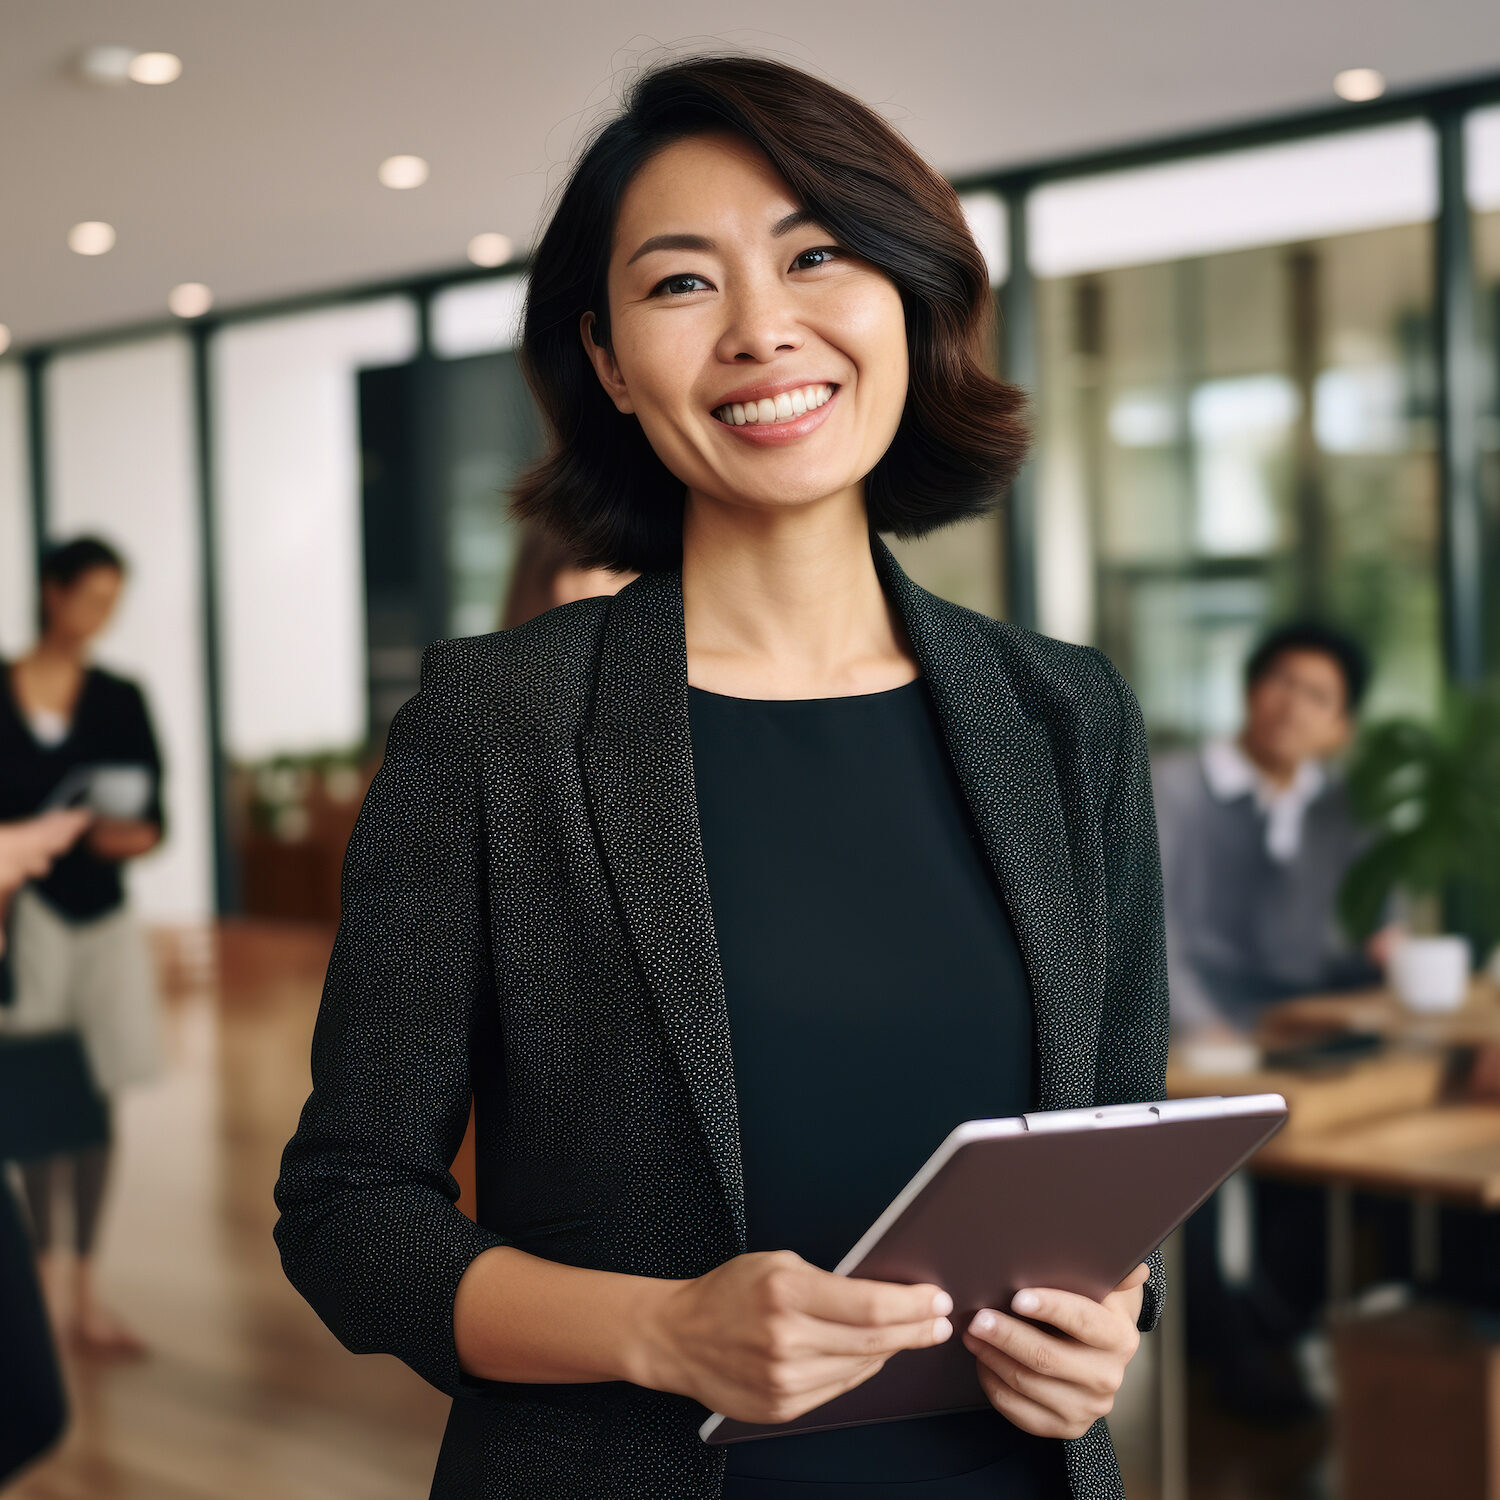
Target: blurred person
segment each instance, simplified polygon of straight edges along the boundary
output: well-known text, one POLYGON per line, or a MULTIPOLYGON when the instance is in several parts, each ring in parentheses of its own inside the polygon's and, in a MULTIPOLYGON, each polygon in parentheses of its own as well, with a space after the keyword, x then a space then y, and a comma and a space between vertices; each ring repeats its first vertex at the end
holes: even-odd
POLYGON ((520 354, 553 442, 512 491, 513 510, 559 534, 583 565, 641 570, 618 594, 555 607, 512 629, 428 647, 419 690, 398 712, 344 861, 342 911, 312 1044, 313 1089, 281 1162, 276 1236, 287 1275, 349 1349, 393 1352, 454 1400, 431 1495, 759 1500, 856 1493, 916 1500, 1122 1500, 1105 1413, 1162 1301, 1159 1253, 1098 1302, 1043 1286, 963 1320, 941 1288, 838 1277, 830 1269, 955 1123, 971 1117, 1162 1097, 1168 1022, 1160 879, 1144 728, 1135 697, 1103 653, 1043 638, 937 598, 909 580, 878 532, 918 536, 993 508, 1026 451, 1024 394, 986 371, 990 278, 954 191, 874 110, 824 81, 769 58, 695 57, 646 72, 576 166, 534 256, 520 354), (697 1436, 707 1412, 783 1421, 862 1383, 895 1352, 953 1338, 974 1358, 975 1409, 718 1447, 697 1436), (451 1163, 474 1097, 478 1144, 477 1219, 458 1213, 451 1163))
MULTIPOLYGON (((1366 654, 1352 638, 1316 622, 1294 622, 1270 631, 1246 661, 1243 723, 1237 735, 1210 739, 1198 750, 1163 755, 1152 766, 1164 878, 1173 1037, 1192 1044, 1250 1039, 1265 1006, 1296 995, 1378 983, 1392 932, 1383 930, 1362 951, 1341 934, 1337 913, 1338 887, 1367 841, 1331 762, 1350 740, 1369 676, 1366 654)), ((1307 1376, 1308 1339, 1326 1292, 1324 1203, 1318 1189, 1266 1180, 1242 1168, 1188 1222, 1185 1237, 1189 1350, 1210 1368, 1220 1402, 1242 1414, 1268 1421, 1308 1416, 1318 1405, 1307 1376)))
POLYGON ((530 521, 520 527, 520 539, 500 623, 502 630, 517 626, 554 607, 587 598, 613 594, 637 576, 636 571, 579 566, 566 542, 543 526, 530 521))
MULTIPOLYGON (((48 549, 40 569, 40 637, 31 651, 4 665, 0 677, 0 817, 17 818, 42 810, 68 779, 89 799, 101 796, 101 773, 116 777, 112 797, 139 805, 108 808, 46 874, 18 891, 9 917, 14 996, 5 1024, 21 1033, 71 1027, 80 1035, 96 1087, 107 1105, 129 1086, 151 1080, 163 1069, 155 976, 146 938, 127 905, 120 866, 156 847, 162 836, 161 759, 144 698, 136 684, 88 663, 89 643, 109 624, 123 588, 126 564, 112 546, 84 536, 48 549), (122 769, 128 778, 123 794, 117 784, 122 769)), ((82 1352, 135 1357, 145 1351, 139 1337, 96 1296, 94 1268, 100 1218, 113 1151, 108 1143, 64 1157, 27 1163, 21 1168, 43 1282, 54 1309, 65 1303, 61 1254, 54 1231, 54 1204, 64 1187, 71 1187, 73 1258, 66 1325, 70 1339, 82 1352)))
MULTIPOLYGON (((31 1240, 10 1185, 0 1170, 0 1487, 55 1443, 66 1427, 66 1397, 36 1268, 31 1240)), ((93 817, 87 810, 66 809, 16 823, 0 824, 0 914, 8 910, 12 897, 25 881, 45 875, 54 858, 76 843, 93 817)), ((0 1005, 10 1002, 11 994, 4 920, 0 915, 0 1005)))
POLYGON ((1309 621, 1285 625, 1266 635, 1246 662, 1243 726, 1235 736, 1212 738, 1197 751, 1175 752, 1154 761, 1153 773, 1164 880, 1174 1033, 1195 1038, 1249 1036, 1266 1004, 1296 995, 1379 983, 1392 932, 1382 930, 1363 950, 1347 941, 1338 928, 1337 893, 1345 875, 1367 841, 1331 761, 1349 742, 1368 678, 1366 653, 1351 637, 1309 621))

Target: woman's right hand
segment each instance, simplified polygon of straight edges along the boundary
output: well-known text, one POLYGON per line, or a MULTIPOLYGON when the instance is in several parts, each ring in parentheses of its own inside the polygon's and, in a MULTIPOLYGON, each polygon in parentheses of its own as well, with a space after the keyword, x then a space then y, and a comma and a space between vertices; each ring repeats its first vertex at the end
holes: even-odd
POLYGON ((28 879, 40 877, 46 873, 55 857, 70 847, 91 823, 93 815, 85 810, 61 809, 51 811, 17 822, 0 825, 0 893, 7 894, 28 879))
POLYGON ((835 1275, 809 1263, 791 1250, 739 1254, 700 1277, 676 1283, 661 1307, 658 1322, 661 1368, 652 1385, 691 1397, 731 1418, 759 1423, 787 1422, 869 1379, 895 1351, 939 1344, 951 1336, 951 1297, 932 1283, 911 1285, 835 1275))

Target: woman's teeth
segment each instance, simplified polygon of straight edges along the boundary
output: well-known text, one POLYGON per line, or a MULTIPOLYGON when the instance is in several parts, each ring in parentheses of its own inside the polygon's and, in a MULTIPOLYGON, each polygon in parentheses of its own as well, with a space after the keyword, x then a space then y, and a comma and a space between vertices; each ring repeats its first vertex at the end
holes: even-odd
POLYGON ((793 419, 824 404, 830 399, 835 387, 827 382, 808 386, 750 403, 734 403, 714 409, 713 417, 730 425, 772 424, 793 419))

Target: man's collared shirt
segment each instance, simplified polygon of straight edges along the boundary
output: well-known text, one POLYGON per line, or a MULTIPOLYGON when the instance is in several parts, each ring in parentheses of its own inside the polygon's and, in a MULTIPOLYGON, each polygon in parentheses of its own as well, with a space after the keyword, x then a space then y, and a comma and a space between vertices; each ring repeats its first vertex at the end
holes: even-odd
POLYGON ((1253 793, 1257 807, 1266 815, 1266 850, 1272 857, 1282 864, 1296 857, 1301 845, 1305 811, 1327 785, 1328 777, 1322 766, 1311 758, 1301 761, 1290 783, 1280 788, 1271 783, 1234 738, 1220 737, 1206 741, 1201 750, 1201 761, 1207 786, 1218 801, 1225 802, 1253 793))

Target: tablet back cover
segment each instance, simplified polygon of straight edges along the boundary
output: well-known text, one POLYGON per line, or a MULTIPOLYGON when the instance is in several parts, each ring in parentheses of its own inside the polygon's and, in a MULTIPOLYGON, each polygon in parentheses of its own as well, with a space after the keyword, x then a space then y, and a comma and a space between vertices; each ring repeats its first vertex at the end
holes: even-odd
POLYGON ((1039 1130, 962 1144, 874 1247, 846 1274, 870 1279, 943 1285, 954 1298, 953 1333, 941 1346, 898 1351, 864 1383, 789 1422, 761 1425, 725 1418, 705 1438, 713 1444, 985 1407, 989 1404, 978 1382, 975 1357, 963 1345, 961 1332, 981 1307, 1008 1309, 1013 1294, 1025 1286, 1055 1287, 1102 1300, 1285 1121, 1285 1108, 1222 1117, 1062 1131, 1039 1130))

